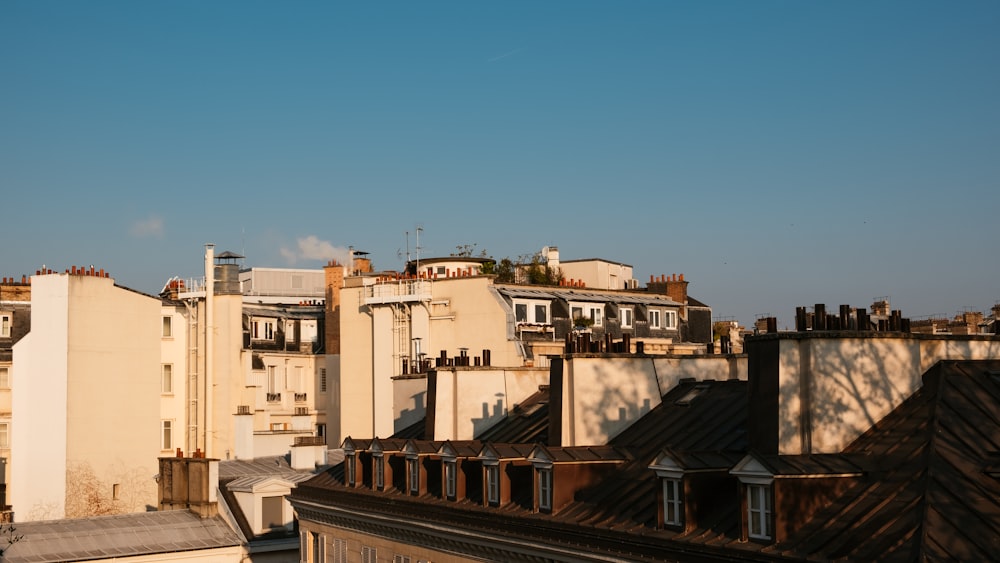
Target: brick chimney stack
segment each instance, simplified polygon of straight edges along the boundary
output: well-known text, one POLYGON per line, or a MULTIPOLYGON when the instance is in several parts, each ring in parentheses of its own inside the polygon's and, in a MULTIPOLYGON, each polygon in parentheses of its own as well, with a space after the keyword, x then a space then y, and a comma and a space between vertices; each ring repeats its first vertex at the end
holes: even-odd
POLYGON ((159 510, 190 510, 203 518, 213 517, 218 514, 219 460, 202 457, 184 457, 178 449, 178 457, 159 457, 158 494, 159 510))
POLYGON ((657 277, 651 276, 650 281, 647 288, 650 293, 655 293, 665 295, 674 301, 681 304, 680 314, 682 318, 687 318, 687 311, 686 307, 688 300, 687 286, 689 282, 685 281, 683 274, 673 274, 657 277))
POLYGON ((324 267, 326 300, 325 323, 325 346, 326 354, 340 354, 340 296, 344 283, 345 267, 335 261, 331 261, 324 267))

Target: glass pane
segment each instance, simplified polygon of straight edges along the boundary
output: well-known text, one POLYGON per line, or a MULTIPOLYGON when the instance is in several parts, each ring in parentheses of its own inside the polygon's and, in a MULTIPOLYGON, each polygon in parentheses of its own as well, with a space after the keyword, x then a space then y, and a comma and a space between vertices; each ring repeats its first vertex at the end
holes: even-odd
POLYGON ((547 309, 545 305, 535 305, 535 316, 534 323, 547 323, 547 309))

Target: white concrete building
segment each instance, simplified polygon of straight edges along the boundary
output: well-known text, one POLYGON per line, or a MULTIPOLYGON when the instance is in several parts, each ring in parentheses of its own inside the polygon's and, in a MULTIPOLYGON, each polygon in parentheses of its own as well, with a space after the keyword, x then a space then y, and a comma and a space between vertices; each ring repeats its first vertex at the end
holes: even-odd
POLYGON ((88 505, 109 503, 96 508, 138 512, 156 501, 155 475, 160 448, 161 300, 116 285, 105 273, 73 268, 72 274, 46 272, 31 278, 31 331, 14 346, 12 414, 10 502, 18 520, 61 518, 86 509, 88 505), (80 488, 101 487, 96 496, 82 494, 80 488))

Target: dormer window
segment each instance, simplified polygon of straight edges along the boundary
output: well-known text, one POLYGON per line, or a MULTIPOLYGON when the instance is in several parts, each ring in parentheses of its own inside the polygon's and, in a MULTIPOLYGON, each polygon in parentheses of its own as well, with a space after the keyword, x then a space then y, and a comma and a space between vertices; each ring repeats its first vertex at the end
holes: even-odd
POLYGON ((455 500, 457 497, 457 463, 453 460, 448 460, 444 462, 445 478, 445 495, 448 500, 455 500))
POLYGON ((665 527, 681 527, 686 525, 684 498, 684 480, 685 468, 677 460, 675 454, 664 449, 649 467, 655 471, 661 484, 661 506, 660 523, 665 527))
POLYGON ((773 514, 773 492, 774 472, 760 459, 748 454, 729 472, 739 479, 744 496, 744 517, 743 528, 744 538, 762 541, 771 541, 775 539, 773 514))
POLYGON ((415 496, 419 494, 419 462, 418 458, 415 457, 406 459, 407 464, 408 486, 409 493, 415 496))
POLYGON ((578 303, 570 303, 571 318, 576 319, 582 318, 589 319, 588 325, 592 326, 602 326, 602 317, 603 305, 588 303, 578 303))
POLYGON ((747 500, 748 534, 749 538, 768 540, 772 539, 773 533, 771 527, 771 485, 755 484, 745 484, 747 500))
POLYGON ((356 487, 356 454, 350 453, 345 455, 345 476, 346 484, 350 487, 356 487))
POLYGON ((633 309, 629 308, 621 308, 619 312, 621 323, 621 328, 632 328, 634 323, 634 313, 633 309))
POLYGON ((549 324, 549 301, 527 300, 514 300, 515 322, 519 324, 549 324))
POLYGON ((537 469, 538 493, 538 502, 539 510, 544 511, 552 511, 553 483, 552 467, 546 467, 537 469))
POLYGON ((487 497, 487 503, 491 506, 498 506, 500 501, 500 480, 499 465, 495 463, 485 466, 487 497))
POLYGON ((681 479, 673 478, 661 478, 663 497, 663 524, 667 526, 679 526, 683 525, 683 514, 681 493, 682 487, 682 483, 681 479))
POLYGON ((375 489, 380 491, 384 489, 385 474, 384 459, 383 455, 380 453, 373 454, 374 470, 374 481, 375 489))

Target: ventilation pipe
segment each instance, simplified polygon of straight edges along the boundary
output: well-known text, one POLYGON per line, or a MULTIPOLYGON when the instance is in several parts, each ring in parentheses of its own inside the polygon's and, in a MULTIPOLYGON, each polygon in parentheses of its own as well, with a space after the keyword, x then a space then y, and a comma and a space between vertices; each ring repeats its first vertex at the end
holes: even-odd
POLYGON ((204 449, 207 456, 212 457, 213 408, 214 342, 213 334, 214 330, 214 244, 208 243, 205 248, 206 308, 205 339, 205 416, 204 449))

